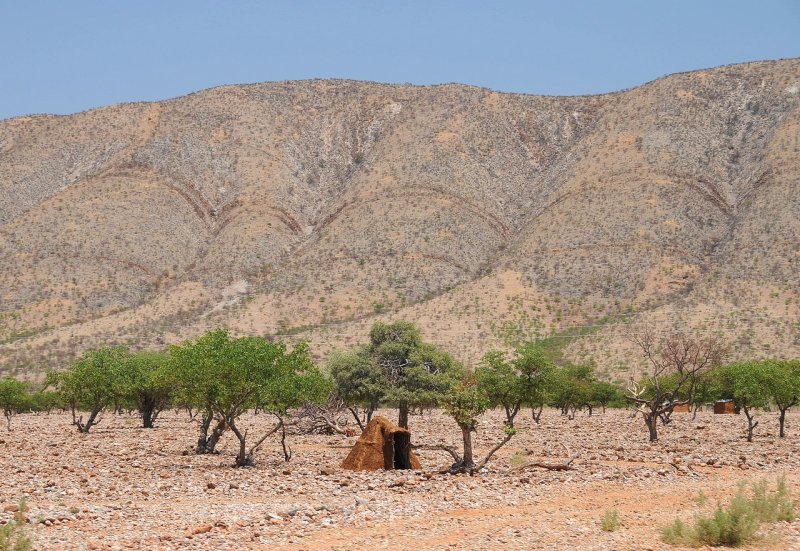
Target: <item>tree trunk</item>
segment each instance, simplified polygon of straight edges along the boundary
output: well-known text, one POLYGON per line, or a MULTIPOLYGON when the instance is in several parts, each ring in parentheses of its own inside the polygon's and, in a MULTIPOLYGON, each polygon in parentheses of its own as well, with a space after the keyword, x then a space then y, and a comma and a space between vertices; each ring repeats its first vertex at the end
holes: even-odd
POLYGON ((356 420, 356 422, 363 433, 364 427, 361 418, 358 411, 358 408, 350 407, 348 409, 356 420))
POLYGON ((398 425, 402 428, 408 429, 409 405, 408 400, 401 400, 399 404, 399 410, 398 425))
POLYGON ((208 441, 208 431, 214 415, 209 411, 204 413, 201 419, 200 432, 196 449, 196 454, 202 454, 206 453, 208 441))
POLYGON ((531 408, 532 417, 533 421, 537 424, 539 424, 541 417, 543 409, 543 405, 541 403, 538 408, 538 410, 534 407, 531 408))
POLYGON ((155 400, 151 397, 146 397, 140 400, 140 406, 143 423, 143 428, 153 428, 155 419, 157 413, 155 412, 156 408, 155 400))
POLYGON ((751 415, 749 408, 743 408, 745 414, 748 421, 748 430, 747 441, 752 442, 754 428, 758 425, 757 420, 754 424, 754 415, 751 415))
POLYGON ((211 435, 206 444, 206 451, 202 453, 214 453, 216 446, 225 430, 227 427, 225 420, 220 420, 215 426, 213 430, 211 435))
POLYGON ((784 427, 785 421, 786 408, 782 408, 781 410, 780 408, 779 421, 779 437, 783 438, 785 435, 784 427))
POLYGON ((4 413, 7 420, 7 429, 10 433, 12 429, 12 411, 9 409, 5 409, 4 413))
POLYGON ((284 456, 286 462, 290 461, 292 454, 291 449, 287 446, 286 441, 286 433, 285 424, 281 421, 281 431, 282 429, 281 438, 281 444, 284 456))
POLYGON ((647 426, 649 430, 649 441, 653 442, 658 440, 657 427, 658 416, 654 413, 650 413, 645 415, 645 421, 647 426))
POLYGON ((96 425, 98 423, 96 420, 98 414, 100 413, 101 409, 93 409, 90 413, 85 424, 82 421, 82 417, 79 417, 75 424, 79 432, 84 434, 89 432, 92 426, 96 425))
POLYGON ((693 422, 696 418, 697 413, 700 407, 700 405, 699 403, 694 405, 692 418, 693 422))
POLYGON ((242 467, 251 465, 252 461, 246 449, 246 441, 247 431, 245 431, 243 435, 238 429, 232 421, 228 425, 239 441, 239 451, 236 457, 235 464, 236 467, 242 467))
POLYGON ((472 446, 471 435, 472 429, 468 427, 463 426, 461 427, 463 440, 463 454, 461 462, 461 467, 467 469, 473 467, 474 463, 472 446))

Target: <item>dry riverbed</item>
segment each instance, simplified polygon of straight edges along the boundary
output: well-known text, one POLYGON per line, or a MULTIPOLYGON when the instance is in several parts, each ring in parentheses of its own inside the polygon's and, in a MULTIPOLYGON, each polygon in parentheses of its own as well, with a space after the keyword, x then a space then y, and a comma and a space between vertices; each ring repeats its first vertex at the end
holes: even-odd
MULTIPOLYGON (((28 529, 37 549, 369 549, 674 549, 660 542, 659 528, 677 516, 689 521, 693 514, 731 496, 740 480, 774 479, 784 473, 794 494, 800 494, 799 415, 791 414, 787 420, 788 438, 778 439, 775 413, 763 413, 753 444, 744 439, 745 420, 737 415, 674 414, 674 422, 661 430, 659 443, 649 444, 644 423, 627 412, 611 411, 569 420, 548 409, 537 426, 527 416, 519 420, 523 430, 489 463, 487 472, 475 476, 438 474, 449 464, 449 456, 439 451, 419 451, 423 471, 356 473, 337 469, 356 438, 319 435, 289 435, 293 458, 284 463, 278 440, 269 440, 257 454, 255 468, 233 469, 235 441, 227 435, 221 443, 218 455, 198 456, 188 452, 196 439, 196 426, 186 414, 164 413, 154 429, 139 429, 137 417, 107 415, 87 436, 74 431, 67 413, 16 416, 12 433, 0 432, 1 520, 11 519, 13 506, 22 495, 28 497, 28 529), (512 469, 524 461, 561 463, 574 455, 573 470, 512 469), (618 510, 623 525, 615 532, 602 532, 599 522, 605 511, 618 510), (710 499, 702 509, 695 499, 701 488, 710 499)), ((450 418, 437 412, 410 418, 414 444, 458 443, 459 431, 450 418)), ((800 521, 769 526, 755 549, 800 549, 800 521)), ((475 440, 478 457, 501 438, 501 416, 494 412, 482 418, 475 440)), ((264 415, 248 417, 252 435, 267 428, 273 419, 264 415)), ((394 420, 396 413, 388 410, 384 414, 394 420)))

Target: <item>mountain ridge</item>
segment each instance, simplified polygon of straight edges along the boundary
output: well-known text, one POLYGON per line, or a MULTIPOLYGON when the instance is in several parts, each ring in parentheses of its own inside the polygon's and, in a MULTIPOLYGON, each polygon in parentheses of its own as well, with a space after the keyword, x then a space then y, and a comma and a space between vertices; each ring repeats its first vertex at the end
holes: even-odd
MULTIPOLYGON (((719 310, 760 312, 743 333, 721 326, 739 354, 797 354, 798 240, 797 204, 800 59, 740 64, 662 77, 632 89, 602 95, 561 97, 506 93, 462 85, 386 85, 337 80, 226 85, 163 101, 122 104, 54 118, 0 120, 0 259, 11 268, 0 275, 0 365, 36 374, 49 365, 59 366, 87 346, 118 341, 145 347, 182 339, 219 323, 244 333, 303 336, 320 343, 319 352, 364 338, 359 321, 407 314, 435 339, 471 364, 489 346, 502 346, 501 325, 518 321, 535 337, 608 316, 656 317, 660 309, 681 308, 670 326, 702 325, 719 310), (323 330, 330 321, 353 326, 334 335, 323 330), (155 304, 170 304, 170 311, 150 312, 155 304), (458 306, 447 296, 463 296, 458 306)), ((620 335, 599 333, 568 345, 575 361, 594 361, 613 377, 631 370, 620 335)))

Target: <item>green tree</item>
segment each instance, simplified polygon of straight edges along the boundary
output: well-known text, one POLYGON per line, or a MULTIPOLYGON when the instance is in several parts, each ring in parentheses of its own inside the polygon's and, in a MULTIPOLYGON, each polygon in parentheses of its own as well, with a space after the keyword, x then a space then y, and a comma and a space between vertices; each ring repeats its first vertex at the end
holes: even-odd
POLYGON ((118 374, 115 382, 117 395, 123 400, 133 405, 141 415, 143 428, 152 428, 159 413, 169 405, 178 383, 171 366, 169 354, 162 351, 142 351, 133 354, 120 363, 118 374))
POLYGON ((570 420, 575 418, 577 410, 591 404, 594 379, 593 367, 584 365, 569 365, 554 371, 549 381, 549 394, 554 405, 561 410, 562 415, 567 415, 570 420))
POLYGON ((88 351, 65 371, 49 375, 48 383, 54 383, 65 402, 71 405, 73 416, 73 423, 81 433, 88 433, 92 427, 100 422, 98 415, 119 398, 117 386, 121 367, 127 361, 129 354, 125 347, 114 347, 88 351), (77 408, 88 412, 88 418, 84 423, 82 415, 78 417, 76 413, 77 408))
POLYGON ((10 433, 12 429, 12 416, 28 404, 28 392, 27 385, 21 381, 10 377, 0 379, 0 407, 2 407, 7 421, 7 429, 10 433))
POLYGON ((800 399, 800 360, 789 361, 781 360, 771 360, 763 363, 766 371, 765 381, 769 395, 779 410, 779 437, 785 437, 785 417, 788 409, 796 405, 800 399))
POLYGON ((374 412, 389 390, 388 380, 384 371, 374 362, 366 349, 362 347, 344 351, 334 351, 329 357, 327 364, 327 369, 333 379, 335 395, 346 404, 362 431, 364 427, 357 408, 362 407, 365 413, 366 423, 370 421, 374 412))
POLYGON ((555 366, 550 358, 548 353, 540 343, 530 342, 521 345, 515 349, 512 363, 518 374, 520 381, 521 393, 523 400, 523 404, 528 406, 531 410, 533 420, 538 424, 540 420, 544 405, 548 397, 548 386, 551 382, 555 370, 555 366))
POLYGON ((716 383, 715 371, 713 369, 699 375, 696 380, 692 394, 689 398, 689 403, 692 408, 692 419, 694 420, 700 407, 706 404, 711 403, 720 398, 718 385, 716 383))
POLYGON ((503 407, 506 416, 505 425, 513 428, 515 418, 523 403, 522 390, 518 374, 511 362, 507 361, 504 353, 497 351, 490 351, 484 355, 474 373, 477 388, 481 390, 489 401, 491 407, 503 407))
POLYGON ((49 414, 54 408, 59 408, 63 407, 63 401, 61 395, 57 392, 44 389, 34 392, 29 395, 29 405, 32 410, 36 412, 45 412, 49 414))
POLYGON ((438 446, 451 454, 454 460, 449 472, 475 472, 484 467, 498 449, 510 440, 517 430, 506 424, 504 439, 494 446, 484 458, 476 462, 473 455, 472 434, 477 428, 477 418, 485 412, 492 404, 491 400, 482 390, 473 376, 468 376, 459 385, 452 389, 443 399, 443 408, 455 421, 461 430, 463 450, 461 456, 453 449, 446 446, 438 446))
POLYGON ((533 343, 527 343, 518 347, 514 352, 513 358, 509 361, 503 353, 498 351, 491 351, 484 355, 475 372, 475 379, 482 392, 489 398, 492 407, 503 407, 506 416, 505 425, 513 428, 516 415, 524 405, 530 406, 535 422, 539 421, 543 405, 546 400, 546 385, 553 370, 552 364, 548 361, 540 348, 533 343))
MULTIPOLYGON (((300 344, 288 353, 284 343, 270 343, 259 337, 232 338, 224 328, 207 333, 199 338, 171 348, 171 356, 183 386, 183 394, 187 402, 202 408, 207 408, 222 430, 230 429, 239 441, 239 449, 236 459, 236 466, 253 465, 253 454, 268 437, 280 430, 285 437, 283 416, 288 409, 307 401, 323 401, 330 388, 310 359, 307 346, 300 344), (240 425, 240 418, 247 410, 256 407, 278 416, 278 423, 248 447, 248 430, 240 425)), ((287 461, 289 452, 284 448, 287 461)))
POLYGON ((403 321, 396 321, 390 324, 379 322, 373 325, 370 332, 370 341, 367 347, 368 354, 377 367, 381 369, 388 383, 386 399, 396 402, 399 408, 398 423, 402 428, 408 428, 408 417, 410 405, 430 405, 434 403, 460 380, 464 368, 448 354, 440 350, 433 345, 423 342, 419 331, 414 324, 403 321))
POLYGON ((752 442, 754 428, 759 424, 755 419, 755 409, 769 405, 770 395, 768 379, 770 372, 763 362, 745 362, 727 365, 718 370, 718 375, 721 392, 727 397, 733 399, 739 408, 744 412, 748 422, 748 431, 747 438, 748 442, 752 442))
POLYGON ((623 392, 618 386, 606 381, 597 381, 592 384, 591 393, 591 402, 598 404, 602 407, 602 411, 604 414, 607 405, 619 402, 623 396, 623 392))

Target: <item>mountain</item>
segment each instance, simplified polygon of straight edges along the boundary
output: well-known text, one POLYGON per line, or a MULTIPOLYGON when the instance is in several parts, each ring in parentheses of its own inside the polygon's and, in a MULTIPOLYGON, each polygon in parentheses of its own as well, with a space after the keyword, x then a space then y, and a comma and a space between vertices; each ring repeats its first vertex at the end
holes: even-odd
POLYGON ((164 346, 223 324, 238 333, 309 340, 318 358, 334 347, 362 342, 374 320, 404 318, 418 323, 426 336, 471 365, 488 349, 511 339, 556 334, 570 359, 595 362, 607 378, 631 376, 641 362, 625 335, 645 325, 725 334, 735 357, 800 356, 800 59, 743 64, 672 75, 624 92, 587 97, 547 97, 502 93, 458 84, 425 87, 332 80, 225 86, 166 101, 110 106, 68 116, 30 116, 0 121, 0 370, 36 378, 47 368, 63 366, 85 348, 118 343, 138 347, 164 346))

